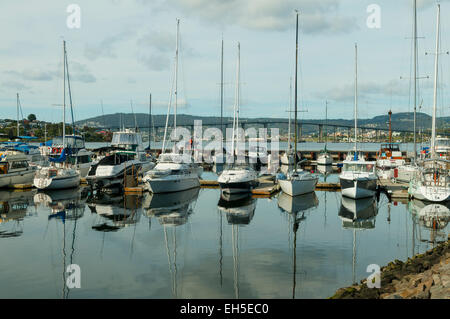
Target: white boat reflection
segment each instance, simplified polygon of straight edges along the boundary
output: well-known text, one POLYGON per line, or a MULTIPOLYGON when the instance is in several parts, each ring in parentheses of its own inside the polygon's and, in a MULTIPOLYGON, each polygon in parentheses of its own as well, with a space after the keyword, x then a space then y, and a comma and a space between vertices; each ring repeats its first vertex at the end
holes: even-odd
POLYGON ((429 237, 431 239, 425 239, 419 228, 419 241, 426 242, 433 244, 447 240, 447 235, 444 230, 447 226, 450 220, 450 203, 437 203, 425 202, 414 199, 408 203, 408 209, 413 215, 413 220, 418 223, 421 227, 430 232, 429 237))
POLYGON ((248 225, 253 218, 255 212, 256 206, 256 199, 252 198, 250 194, 229 194, 225 196, 221 195, 220 199, 218 203, 218 208, 220 212, 226 213, 227 220, 229 224, 236 225, 248 225))
POLYGON ((318 206, 319 202, 315 192, 298 196, 293 197, 286 194, 282 192, 278 197, 278 207, 284 211, 291 214, 296 213, 302 212, 314 207, 318 206))
POLYGON ((23 220, 27 215, 27 208, 33 204, 33 197, 36 192, 35 190, 26 191, 22 191, 0 190, 0 238, 20 237, 23 233, 23 220))
POLYGON ((143 208, 147 217, 157 217, 161 225, 172 226, 179 226, 184 224, 187 222, 188 218, 193 212, 193 207, 198 197, 201 188, 193 188, 185 191, 162 194, 158 194, 146 193, 144 196, 143 208))
POLYGON ((89 203, 88 206, 92 213, 98 214, 101 218, 100 222, 95 224, 91 229, 104 232, 115 231, 128 226, 137 224, 141 218, 137 211, 141 208, 141 201, 138 195, 124 195, 122 196, 114 196, 116 197, 106 196, 111 201, 107 201, 103 198, 89 203))
POLYGON ((48 219, 55 218, 60 218, 64 222, 66 219, 71 220, 75 220, 81 218, 84 214, 85 205, 88 193, 88 188, 83 188, 73 189, 50 190, 43 192, 39 192, 34 195, 34 204, 50 208, 51 212, 48 219))
POLYGON ((342 200, 339 215, 342 221, 342 226, 345 228, 351 228, 370 229, 375 228, 375 218, 378 212, 377 201, 376 203, 375 197, 366 198, 357 200, 349 198, 342 196, 342 200))
POLYGON ((353 229, 352 270, 352 283, 356 285, 356 257, 357 253, 356 244, 356 231, 360 230, 375 229, 375 218, 378 212, 378 206, 375 197, 359 199, 353 199, 342 196, 341 206, 339 212, 339 216, 342 221, 342 227, 345 229, 353 229))

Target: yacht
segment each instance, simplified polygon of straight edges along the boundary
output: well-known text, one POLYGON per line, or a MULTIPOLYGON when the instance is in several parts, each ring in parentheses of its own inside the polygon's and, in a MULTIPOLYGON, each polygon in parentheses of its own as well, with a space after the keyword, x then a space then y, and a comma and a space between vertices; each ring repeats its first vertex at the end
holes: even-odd
POLYGON ((27 158, 23 153, 14 151, 5 151, 0 153, 0 187, 13 187, 19 184, 32 184, 36 171, 35 167, 29 165, 29 162, 27 158))
POLYGON ((192 162, 189 155, 173 153, 164 153, 159 156, 156 166, 145 174, 142 181, 148 186, 150 192, 155 193, 164 193, 177 192, 199 187, 200 184, 197 165, 192 162))
POLYGON ((107 155, 100 159, 96 164, 92 165, 86 177, 87 182, 95 188, 102 189, 123 186, 124 178, 127 175, 139 176, 156 166, 151 157, 144 152, 142 145, 142 138, 140 133, 129 129, 123 129, 113 133, 110 151, 107 155))
POLYGON ((296 196, 314 192, 317 183, 319 178, 317 175, 311 173, 298 168, 297 167, 297 130, 297 86, 297 79, 298 57, 298 12, 296 18, 296 50, 295 73, 295 95, 294 102, 295 108, 294 115, 295 113, 294 126, 294 167, 292 171, 288 171, 288 174, 281 177, 278 182, 283 192, 291 196, 296 196))
POLYGON ((240 43, 238 43, 237 71, 236 80, 236 87, 233 122, 233 133, 231 151, 231 157, 234 163, 230 163, 221 173, 218 178, 218 182, 221 189, 222 193, 233 193, 250 192, 257 184, 257 172, 248 165, 244 163, 237 163, 236 155, 238 154, 237 145, 239 138, 239 125, 240 99, 240 43))
MULTIPOLYGON (((67 162, 75 169, 79 172, 81 177, 86 177, 93 163, 93 153, 89 151, 85 148, 85 142, 82 136, 72 135, 66 135, 65 137, 66 149, 70 150, 67 156, 67 162)), ((41 148, 42 154, 48 157, 52 158, 56 158, 60 157, 63 149, 64 149, 62 137, 55 137, 51 142, 51 146, 41 148)), ((56 164, 57 168, 64 164, 56 164)))
POLYGON ((343 162, 343 166, 342 171, 339 177, 342 196, 356 199, 371 197, 375 195, 377 188, 376 161, 366 161, 362 155, 357 153, 357 75, 357 46, 355 43, 355 112, 354 110, 355 116, 355 145, 353 154, 348 154, 347 158, 343 162))
POLYGON ((35 166, 41 163, 43 159, 43 157, 40 152, 38 146, 31 145, 27 143, 19 141, 10 141, 6 142, 0 142, 0 151, 13 151, 22 153, 27 159, 30 165, 35 166))
MULTIPOLYGON (((156 166, 145 174, 142 181, 147 185, 150 192, 155 193, 166 193, 182 191, 192 189, 200 186, 199 178, 203 171, 201 167, 193 161, 192 155, 185 152, 181 155, 179 150, 174 146, 171 152, 165 154, 170 111, 170 107, 167 113, 162 150, 163 151, 158 158, 156 166)), ((171 94, 171 102, 173 93, 175 95, 174 116, 174 120, 173 131, 176 132, 176 118, 178 100, 177 99, 178 95, 176 89, 171 94)), ((175 63, 178 64, 179 30, 179 20, 177 20, 176 53, 175 51, 175 63)), ((175 75, 175 87, 177 87, 177 79, 178 75, 176 66, 175 75)))
POLYGON ((405 159, 400 150, 400 145, 397 143, 385 143, 381 145, 380 149, 377 154, 377 159, 376 163, 377 167, 383 170, 388 170, 402 166, 406 163, 405 159))
POLYGON ((435 64, 434 93, 433 95, 434 99, 433 106, 432 123, 431 152, 430 157, 418 162, 418 170, 412 179, 409 184, 408 192, 413 198, 426 201, 435 202, 444 202, 450 200, 450 178, 449 173, 450 165, 450 161, 438 155, 436 151, 436 122, 437 100, 438 78, 438 62, 440 38, 440 6, 438 3, 437 8, 437 26, 436 41, 435 64))
POLYGON ((450 161, 450 139, 446 137, 437 136, 435 140, 435 149, 436 155, 442 158, 449 159, 450 161))

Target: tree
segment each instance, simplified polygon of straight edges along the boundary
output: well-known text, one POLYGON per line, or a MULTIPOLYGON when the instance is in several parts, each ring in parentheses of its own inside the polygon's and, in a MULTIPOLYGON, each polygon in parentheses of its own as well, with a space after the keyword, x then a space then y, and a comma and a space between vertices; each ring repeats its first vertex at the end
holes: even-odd
POLYGON ((35 121, 37 119, 35 114, 29 114, 28 117, 27 117, 30 122, 35 121))

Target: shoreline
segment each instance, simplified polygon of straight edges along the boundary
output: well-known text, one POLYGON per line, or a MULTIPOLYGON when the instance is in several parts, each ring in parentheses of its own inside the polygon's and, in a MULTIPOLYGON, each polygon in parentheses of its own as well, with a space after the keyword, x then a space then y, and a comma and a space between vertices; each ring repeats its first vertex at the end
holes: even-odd
POLYGON ((418 254, 404 262, 396 260, 381 268, 381 288, 368 288, 366 284, 367 279, 363 279, 360 284, 338 289, 329 299, 450 299, 450 234, 447 240, 422 254, 418 254))

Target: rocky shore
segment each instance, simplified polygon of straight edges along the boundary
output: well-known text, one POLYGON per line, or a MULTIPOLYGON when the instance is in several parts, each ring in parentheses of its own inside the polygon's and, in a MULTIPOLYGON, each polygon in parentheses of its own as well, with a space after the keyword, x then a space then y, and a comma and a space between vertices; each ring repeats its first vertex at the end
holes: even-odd
POLYGON ((361 284, 345 288, 338 289, 330 299, 450 299, 450 234, 449 239, 445 242, 422 254, 418 254, 404 262, 396 260, 381 269, 381 288, 368 288, 366 284, 366 280, 361 281, 361 284))

